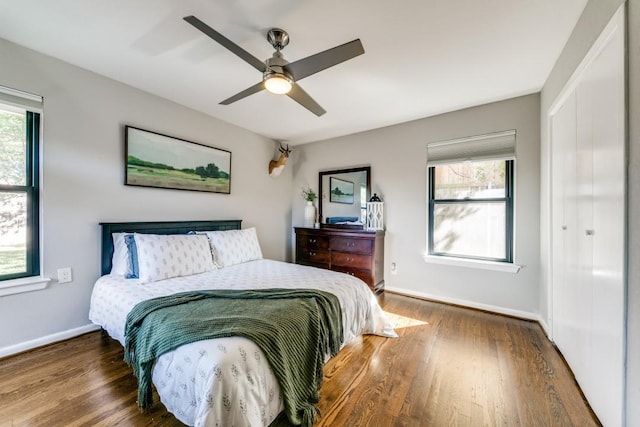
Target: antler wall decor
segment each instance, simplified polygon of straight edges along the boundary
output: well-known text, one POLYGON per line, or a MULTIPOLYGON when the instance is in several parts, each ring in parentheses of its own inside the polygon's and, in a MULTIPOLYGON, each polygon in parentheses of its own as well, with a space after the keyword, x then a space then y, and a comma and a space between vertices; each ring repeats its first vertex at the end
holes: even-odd
POLYGON ((278 160, 271 160, 269 163, 269 168, 268 168, 270 176, 275 177, 279 176, 283 170, 287 162, 287 160, 292 150, 287 144, 286 148, 280 143, 279 151, 280 153, 278 160))

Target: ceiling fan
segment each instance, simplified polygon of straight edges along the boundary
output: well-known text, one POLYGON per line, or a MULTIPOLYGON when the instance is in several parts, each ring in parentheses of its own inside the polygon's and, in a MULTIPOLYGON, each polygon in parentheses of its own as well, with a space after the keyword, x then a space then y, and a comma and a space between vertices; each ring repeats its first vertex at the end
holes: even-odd
POLYGON ((289 37, 286 31, 278 28, 270 29, 267 34, 267 40, 276 50, 272 57, 263 62, 194 16, 187 16, 183 19, 226 48, 262 73, 263 75, 262 81, 224 100, 219 104, 228 105, 264 89, 275 94, 285 94, 318 116, 323 115, 326 111, 296 83, 306 77, 355 57, 364 53, 364 49, 359 38, 344 44, 307 57, 291 63, 284 59, 281 51, 289 42, 289 37))

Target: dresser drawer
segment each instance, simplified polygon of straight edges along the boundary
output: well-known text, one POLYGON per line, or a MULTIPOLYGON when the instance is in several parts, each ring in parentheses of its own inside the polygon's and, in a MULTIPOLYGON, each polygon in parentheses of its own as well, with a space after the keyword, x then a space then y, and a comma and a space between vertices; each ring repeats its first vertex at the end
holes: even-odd
POLYGON ((332 266, 348 267, 358 269, 371 269, 371 256, 346 252, 339 252, 331 251, 331 262, 332 266))
POLYGON ((369 287, 373 287, 374 283, 373 284, 374 278, 369 270, 362 270, 345 267, 334 266, 332 269, 339 272, 345 273, 358 278, 365 282, 369 287))
POLYGON ((298 248, 296 253, 298 261, 302 262, 318 264, 317 263, 329 264, 331 258, 329 250, 317 249, 298 248))
POLYGON ((297 247, 305 249, 329 249, 330 244, 329 243, 330 239, 326 236, 308 235, 302 235, 297 238, 297 247))
POLYGON ((371 254, 373 246, 373 241, 368 239, 338 238, 332 238, 330 244, 331 250, 345 252, 349 252, 365 254, 371 254))
POLYGON ((327 227, 316 229, 305 227, 295 227, 296 238, 295 253, 296 263, 331 270, 348 274, 358 278, 365 282, 374 293, 384 292, 383 264, 384 266, 384 232, 352 229, 342 229, 327 227))

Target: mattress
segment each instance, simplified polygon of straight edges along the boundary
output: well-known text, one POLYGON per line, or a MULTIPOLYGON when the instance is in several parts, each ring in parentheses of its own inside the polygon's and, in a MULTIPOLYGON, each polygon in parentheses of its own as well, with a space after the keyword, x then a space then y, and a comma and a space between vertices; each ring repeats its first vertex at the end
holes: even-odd
MULTIPOLYGON (((201 341, 185 345, 159 357, 153 369, 153 381, 162 402, 176 418, 187 425, 202 426, 230 425, 239 426, 268 426, 284 408, 278 383, 262 351, 250 340, 240 337, 231 337, 201 341)), ((345 344, 363 334, 374 334, 389 337, 396 335, 374 296, 364 282, 346 274, 294 264, 262 259, 248 262, 200 274, 141 284, 135 279, 126 279, 117 275, 105 275, 96 282, 91 299, 90 320, 107 331, 109 335, 124 345, 124 333, 127 314, 138 303, 147 299, 191 290, 214 289, 266 289, 270 288, 315 289, 331 292, 339 299, 342 311, 345 344)))

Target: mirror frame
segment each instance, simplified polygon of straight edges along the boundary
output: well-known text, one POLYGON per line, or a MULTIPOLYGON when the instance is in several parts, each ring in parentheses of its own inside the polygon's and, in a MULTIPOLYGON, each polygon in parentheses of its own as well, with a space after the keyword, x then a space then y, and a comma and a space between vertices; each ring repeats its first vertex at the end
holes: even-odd
POLYGON ((323 177, 326 176, 344 173, 359 172, 366 172, 367 175, 366 180, 366 197, 367 202, 371 196, 371 166, 364 166, 362 167, 358 167, 342 169, 323 171, 319 171, 319 184, 318 188, 319 190, 318 197, 319 201, 318 212, 320 224, 320 227, 325 228, 337 228, 360 229, 365 229, 364 225, 340 224, 328 224, 324 223, 323 210, 324 199, 323 198, 323 177))

